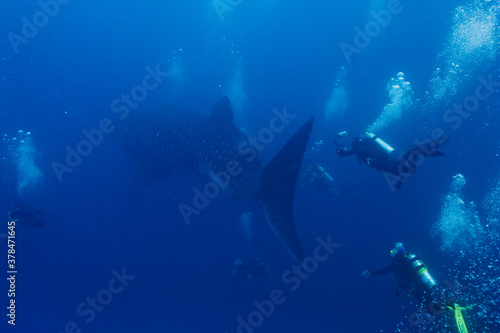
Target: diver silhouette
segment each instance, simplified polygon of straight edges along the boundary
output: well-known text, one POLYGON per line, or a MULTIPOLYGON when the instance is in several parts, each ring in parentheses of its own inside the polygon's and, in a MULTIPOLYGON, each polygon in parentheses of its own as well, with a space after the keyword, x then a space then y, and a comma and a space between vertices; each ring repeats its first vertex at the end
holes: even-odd
POLYGON ((266 276, 269 271, 268 267, 264 263, 258 259, 251 259, 244 262, 240 259, 236 259, 233 263, 233 268, 232 275, 234 279, 248 279, 259 276, 261 277, 266 276))
POLYGON ((44 211, 41 209, 35 209, 29 206, 21 201, 17 201, 12 210, 8 216, 9 221, 14 221, 21 224, 21 225, 38 228, 40 227, 44 227, 46 223, 42 218, 44 211))
POLYGON ((362 272, 362 276, 368 278, 372 276, 383 275, 391 272, 396 276, 397 284, 396 295, 399 296, 400 290, 406 291, 408 298, 411 292, 420 302, 427 303, 432 302, 431 295, 438 285, 429 273, 425 264, 414 254, 405 250, 403 243, 398 242, 393 250, 391 250, 390 255, 393 261, 390 265, 382 269, 374 271, 370 271, 366 270, 362 272))
POLYGON ((312 185, 314 189, 324 192, 329 195, 332 196, 340 193, 341 191, 334 186, 334 180, 332 176, 326 171, 324 167, 317 163, 315 164, 308 164, 306 171, 302 174, 302 178, 301 186, 308 185, 312 185))
POLYGON ((435 157, 442 156, 445 154, 436 150, 449 140, 446 136, 414 146, 410 147, 402 154, 397 151, 384 141, 374 134, 367 132, 356 137, 349 148, 339 143, 340 138, 346 136, 348 132, 344 131, 337 134, 334 141, 337 148, 336 153, 341 156, 348 156, 355 155, 360 163, 362 162, 373 168, 387 172, 391 178, 397 182, 396 189, 400 188, 405 178, 415 172, 419 156, 426 156, 435 157))

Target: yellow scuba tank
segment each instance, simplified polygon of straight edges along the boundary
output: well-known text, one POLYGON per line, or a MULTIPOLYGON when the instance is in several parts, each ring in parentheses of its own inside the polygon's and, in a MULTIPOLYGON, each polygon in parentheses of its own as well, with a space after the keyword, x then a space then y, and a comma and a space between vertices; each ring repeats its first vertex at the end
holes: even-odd
POLYGON ((389 154, 393 152, 395 150, 391 146, 381 139, 374 134, 373 133, 365 132, 365 136, 373 140, 382 148, 389 154))
POLYGON ((420 260, 413 254, 411 253, 407 255, 407 260, 411 263, 411 267, 416 271, 419 278, 426 287, 431 288, 437 285, 436 281, 434 280, 428 271, 428 270, 425 264, 420 260))

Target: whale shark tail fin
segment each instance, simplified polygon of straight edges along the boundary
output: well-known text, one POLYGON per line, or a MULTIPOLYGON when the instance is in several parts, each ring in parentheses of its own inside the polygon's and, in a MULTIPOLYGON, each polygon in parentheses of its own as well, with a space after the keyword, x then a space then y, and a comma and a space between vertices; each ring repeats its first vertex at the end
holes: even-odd
POLYGON ((300 128, 273 159, 269 163, 262 172, 260 179, 260 197, 263 203, 268 223, 290 253, 298 262, 302 262, 304 257, 302 246, 298 237, 295 226, 293 216, 293 203, 296 184, 304 153, 306 149, 312 129, 314 116, 300 128))

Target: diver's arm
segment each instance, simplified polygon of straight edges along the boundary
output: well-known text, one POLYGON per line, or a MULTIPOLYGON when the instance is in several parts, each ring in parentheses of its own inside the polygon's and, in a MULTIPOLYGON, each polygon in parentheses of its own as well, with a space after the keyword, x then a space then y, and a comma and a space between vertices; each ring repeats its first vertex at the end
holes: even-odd
POLYGON ((336 151, 338 155, 343 156, 347 156, 354 155, 355 153, 352 148, 353 147, 348 147, 344 146, 339 142, 341 137, 343 137, 347 135, 347 131, 343 131, 343 132, 338 133, 335 138, 334 143, 337 147, 337 149, 336 151))
POLYGON ((392 264, 388 266, 385 268, 378 270, 374 271, 370 271, 370 273, 372 276, 379 275, 383 275, 394 271, 395 269, 395 263, 392 263, 392 264))

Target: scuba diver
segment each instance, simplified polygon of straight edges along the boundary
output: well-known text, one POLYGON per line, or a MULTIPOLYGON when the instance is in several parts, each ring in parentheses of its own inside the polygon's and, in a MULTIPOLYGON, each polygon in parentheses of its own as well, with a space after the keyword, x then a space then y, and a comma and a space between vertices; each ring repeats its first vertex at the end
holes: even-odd
POLYGON ((331 196, 342 193, 341 192, 334 183, 334 179, 326 170, 321 164, 317 163, 321 156, 323 156, 324 144, 322 140, 316 140, 309 150, 303 156, 308 156, 310 161, 307 166, 306 170, 302 173, 300 185, 303 186, 312 186, 316 191, 320 191, 327 194, 331 196))
POLYGON ((347 156, 356 155, 359 162, 363 162, 373 168, 387 172, 397 183, 396 188, 399 189, 404 181, 405 176, 411 175, 415 171, 417 164, 417 156, 428 156, 435 157, 444 155, 445 154, 436 150, 447 142, 448 138, 444 136, 436 140, 409 147, 404 154, 401 154, 384 141, 374 134, 367 132, 355 138, 350 147, 343 146, 339 142, 340 138, 346 136, 348 132, 344 131, 337 134, 334 142, 337 147, 336 153, 341 156, 347 156))
POLYGON ((23 201, 18 201, 8 216, 9 221, 14 221, 21 224, 26 226, 39 228, 40 227, 44 227, 46 223, 42 218, 44 211, 40 209, 34 209, 27 206, 23 201))
POLYGON ((362 276, 366 278, 373 276, 386 274, 392 272, 395 276, 397 280, 397 284, 396 295, 399 296, 400 289, 406 292, 408 297, 410 296, 410 292, 420 301, 427 304, 432 301, 431 295, 437 287, 437 284, 428 271, 426 266, 416 255, 405 250, 403 243, 398 242, 390 253, 393 263, 387 267, 383 269, 375 271, 363 271, 362 276))
POLYGON ((334 180, 330 174, 320 165, 316 163, 317 164, 309 164, 306 171, 301 175, 305 178, 301 185, 307 185, 311 184, 316 190, 320 190, 325 192, 329 195, 339 194, 340 192, 334 185, 334 180))
POLYGON ((260 260, 256 259, 251 259, 245 262, 240 259, 236 259, 233 263, 233 268, 232 275, 234 279, 249 279, 258 276, 266 276, 269 270, 260 260))

